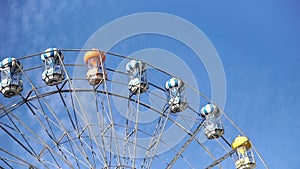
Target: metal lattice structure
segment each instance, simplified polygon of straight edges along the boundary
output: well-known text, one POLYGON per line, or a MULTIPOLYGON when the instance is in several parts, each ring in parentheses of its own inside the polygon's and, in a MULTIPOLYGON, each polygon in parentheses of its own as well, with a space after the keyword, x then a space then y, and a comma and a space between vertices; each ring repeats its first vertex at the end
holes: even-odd
MULTIPOLYGON (((89 51, 95 52, 99 50, 69 49, 60 49, 55 55, 56 59, 55 66, 62 71, 45 69, 45 63, 40 61, 40 56, 45 60, 51 56, 48 51, 18 58, 16 63, 22 74, 23 91, 18 93, 15 97, 7 98, 1 95, 0 110, 0 130, 1 134, 0 149, 0 166, 7 168, 214 168, 222 168, 233 167, 235 163, 233 156, 236 152, 226 138, 232 138, 238 135, 245 135, 231 119, 221 109, 218 117, 222 118, 225 132, 219 132, 220 137, 211 136, 208 140, 204 133, 206 117, 200 113, 201 106, 212 102, 193 86, 184 82, 185 88, 185 104, 177 104, 185 106, 177 108, 178 112, 171 111, 170 107, 174 107, 169 90, 173 87, 179 87, 175 79, 165 89, 165 82, 175 76, 162 69, 141 61, 134 62, 133 66, 129 65, 128 71, 110 66, 113 59, 121 61, 132 62, 133 58, 105 51, 99 51, 101 57, 98 71, 93 77, 100 78, 95 81, 87 80, 87 66, 84 62, 80 63, 74 63, 74 56, 89 51), (56 81, 48 81, 54 71, 58 72, 56 81), (199 102, 193 103, 189 96, 199 98, 199 102), (145 75, 146 66, 152 70, 145 75), (176 139, 178 135, 185 135, 181 140, 176 139), (142 71, 130 71, 135 68, 141 68, 142 71), (174 128, 177 133, 167 132, 174 128), (102 53, 106 55, 106 64, 104 59, 102 53), (148 121, 152 116, 157 118, 148 121), (148 123, 140 121, 146 119, 148 123), (22 68, 19 63, 24 63, 22 68)), ((255 148, 253 146, 258 168, 268 168, 255 148)), ((174 99, 180 99, 181 94, 174 93, 174 99)))

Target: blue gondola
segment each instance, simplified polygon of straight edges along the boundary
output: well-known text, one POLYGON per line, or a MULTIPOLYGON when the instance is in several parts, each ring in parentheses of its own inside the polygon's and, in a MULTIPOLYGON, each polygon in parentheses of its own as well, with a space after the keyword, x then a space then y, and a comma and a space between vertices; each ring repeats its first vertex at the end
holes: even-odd
POLYGON ((149 87, 148 82, 146 76, 146 65, 142 61, 132 60, 126 64, 126 70, 128 74, 129 72, 130 78, 130 82, 129 80, 128 87, 129 89, 132 94, 136 94, 143 93, 147 91, 149 87))
POLYGON ((22 73, 21 71, 22 67, 22 66, 19 61, 18 62, 15 58, 9 57, 0 62, 1 81, 0 86, 1 92, 4 96, 9 98, 19 94, 23 89, 23 83, 21 79, 22 73))
POLYGON ((175 78, 171 78, 166 82, 165 87, 168 92, 168 102, 170 110, 174 113, 183 111, 187 106, 187 104, 186 100, 184 96, 184 89, 185 89, 183 81, 179 79, 175 78))
POLYGON ((45 66, 42 74, 42 78, 45 83, 50 86, 55 85, 61 83, 64 79, 64 72, 62 68, 62 63, 60 62, 60 58, 62 62, 64 58, 64 56, 60 50, 56 48, 47 48, 41 55, 41 59, 44 63, 45 66))
POLYGON ((219 108, 215 105, 211 103, 207 104, 201 109, 201 115, 206 119, 204 123, 204 130, 206 135, 208 139, 211 139, 218 138, 224 134, 224 130, 222 124, 222 123, 220 115, 221 115, 219 108))

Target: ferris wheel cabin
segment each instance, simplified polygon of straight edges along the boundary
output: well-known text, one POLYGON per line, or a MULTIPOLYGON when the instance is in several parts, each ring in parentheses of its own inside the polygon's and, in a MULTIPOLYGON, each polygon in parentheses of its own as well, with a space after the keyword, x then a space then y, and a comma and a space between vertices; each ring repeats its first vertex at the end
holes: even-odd
POLYGON ((256 167, 256 163, 254 157, 254 155, 252 149, 252 145, 248 138, 243 136, 238 136, 233 142, 231 146, 232 148, 232 149, 236 150, 236 157, 235 164, 237 169, 253 169, 256 167))
POLYGON ((58 84, 62 82, 63 79, 64 81, 64 73, 62 69, 62 63, 60 62, 60 58, 62 62, 64 58, 64 56, 60 50, 56 48, 49 48, 45 50, 43 54, 41 54, 41 59, 44 63, 44 70, 42 74, 42 78, 45 83, 50 86, 58 84))
POLYGON ((23 89, 23 83, 21 79, 22 74, 21 72, 22 66, 19 61, 18 62, 15 58, 9 57, 1 61, 0 64, 1 81, 0 86, 1 92, 4 96, 9 98, 19 94, 23 89))
POLYGON ((106 56, 104 52, 101 52, 97 49, 93 49, 90 51, 86 52, 85 56, 84 57, 84 61, 86 64, 88 68, 87 73, 87 79, 90 85, 94 86, 98 85, 102 83, 104 79, 107 79, 107 74, 105 68, 105 64, 106 56))
POLYGON ((179 79, 173 77, 166 82, 165 87, 168 93, 167 98, 168 96, 168 102, 170 110, 174 113, 183 111, 187 106, 187 104, 186 100, 184 96, 184 89, 185 89, 183 81, 179 79))
POLYGON ((142 61, 132 60, 126 64, 126 71, 129 75, 130 76, 130 80, 128 84, 128 88, 131 93, 134 94, 145 93, 148 89, 149 87, 148 82, 146 76, 146 65, 142 61))
POLYGON ((207 104, 201 109, 201 116, 205 118, 204 127, 205 135, 206 135, 208 139, 213 139, 221 137, 224 133, 224 130, 222 125, 221 116, 220 116, 221 114, 219 108, 215 105, 211 103, 207 104))

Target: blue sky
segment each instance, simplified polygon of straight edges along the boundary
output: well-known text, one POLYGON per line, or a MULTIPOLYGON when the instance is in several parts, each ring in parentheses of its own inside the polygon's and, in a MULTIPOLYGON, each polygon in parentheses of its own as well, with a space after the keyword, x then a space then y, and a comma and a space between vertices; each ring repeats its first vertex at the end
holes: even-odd
MULTIPOLYGON (((104 25, 120 17, 139 12, 159 12, 171 14, 183 18, 192 23, 205 33, 217 50, 224 67, 227 85, 227 97, 225 111, 251 139, 271 168, 285 168, 294 169, 299 168, 298 152, 300 148, 297 147, 299 141, 300 116, 298 112, 300 108, 299 92, 300 84, 299 71, 300 73, 299 60, 300 39, 299 4, 296 0, 286 0, 244 1, 232 0, 224 2, 212 1, 208 2, 192 0, 187 2, 170 0, 162 2, 155 0, 150 2, 133 0, 129 2, 125 1, 106 0, 100 1, 49 1, 45 0, 15 1, 1 0, 0 5, 0 56, 1 60, 6 56, 14 56, 18 57, 43 51, 50 46, 55 46, 61 48, 81 48, 92 34, 104 25)), ((148 43, 146 47, 152 47, 148 43)))

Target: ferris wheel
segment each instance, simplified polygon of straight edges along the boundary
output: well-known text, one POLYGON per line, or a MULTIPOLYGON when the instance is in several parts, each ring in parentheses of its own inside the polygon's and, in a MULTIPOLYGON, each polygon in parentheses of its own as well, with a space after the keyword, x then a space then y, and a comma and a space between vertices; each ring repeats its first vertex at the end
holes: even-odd
POLYGON ((67 49, 49 48, 43 52, 18 58, 10 57, 4 58, 0 63, 1 80, 0 87, 2 95, 0 105, 0 168, 103 168, 107 169, 116 168, 230 168, 244 169, 268 168, 266 164, 253 144, 225 112, 192 85, 160 68, 140 60, 117 54, 97 49, 67 49), (72 58, 80 53, 82 57, 82 63, 74 63, 72 58), (112 60, 122 62, 121 66, 117 67, 113 65, 112 60))

